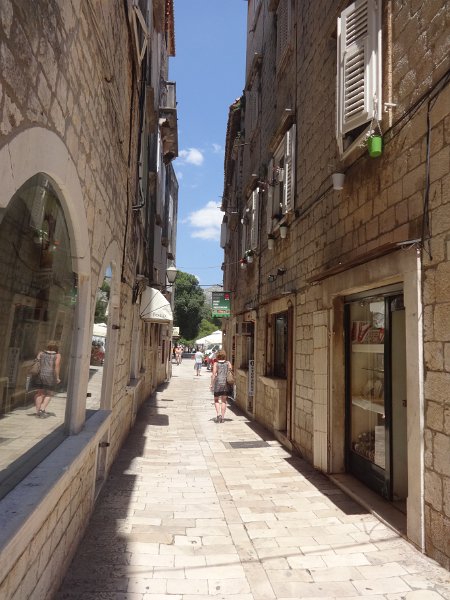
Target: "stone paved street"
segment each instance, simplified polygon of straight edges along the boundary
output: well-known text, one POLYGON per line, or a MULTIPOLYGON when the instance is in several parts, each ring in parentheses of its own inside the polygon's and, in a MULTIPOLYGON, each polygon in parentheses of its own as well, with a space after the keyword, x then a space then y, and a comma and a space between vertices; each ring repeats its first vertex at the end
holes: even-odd
POLYGON ((228 410, 224 424, 216 424, 212 397, 209 391, 209 374, 204 368, 201 377, 194 377, 193 362, 185 359, 180 367, 174 365, 172 381, 143 407, 134 429, 120 453, 98 502, 88 531, 71 566, 57 599, 158 600, 201 600, 208 598, 227 600, 317 599, 336 600, 362 597, 368 600, 450 600, 449 573, 422 555, 395 533, 362 508, 302 460, 291 455, 270 435, 232 408, 228 410), (260 443, 257 447, 232 447, 235 442, 260 443))

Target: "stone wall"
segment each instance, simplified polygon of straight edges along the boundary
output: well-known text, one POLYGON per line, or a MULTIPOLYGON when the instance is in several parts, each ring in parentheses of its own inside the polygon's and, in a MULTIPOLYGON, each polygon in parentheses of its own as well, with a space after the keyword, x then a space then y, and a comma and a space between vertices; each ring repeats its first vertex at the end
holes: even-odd
POLYGON ((450 158, 450 90, 449 85, 430 107, 431 127, 430 194, 431 234, 430 254, 424 253, 423 293, 424 313, 425 406, 425 466, 426 540, 427 552, 445 566, 450 569, 450 554, 448 541, 450 537, 450 325, 450 176, 449 172, 450 158))
MULTIPOLYGON (((0 4, 0 147, 20 133, 35 127, 45 128, 57 134, 67 148, 81 186, 88 229, 91 274, 90 313, 93 317, 97 289, 111 260, 114 266, 116 287, 112 291, 118 298, 115 360, 111 395, 105 401, 112 414, 106 417, 103 410, 88 421, 83 432, 69 438, 30 475, 41 469, 42 478, 33 489, 36 494, 33 506, 27 500, 28 483, 23 483, 1 501, 2 511, 15 494, 25 494, 14 503, 19 509, 12 513, 11 524, 22 518, 22 528, 2 533, 2 545, 7 538, 8 550, 1 546, 0 595, 4 599, 49 598, 55 592, 89 520, 94 500, 98 439, 95 432, 89 437, 84 436, 87 427, 103 414, 107 426, 103 425, 102 436, 110 442, 106 470, 114 459, 130 428, 133 416, 130 397, 126 390, 130 377, 130 358, 132 347, 133 308, 131 298, 136 262, 136 236, 141 230, 130 209, 130 194, 136 169, 129 170, 128 160, 135 161, 137 121, 136 117, 137 93, 132 91, 132 57, 124 3, 93 0, 37 0, 32 3, 16 0, 3 0, 0 4), (62 457, 57 453, 75 441, 80 445, 72 461, 49 468, 62 457)), ((148 377, 140 389, 141 401, 157 386, 156 378, 148 377)), ((40 152, 51 154, 55 149, 43 147, 40 152)))
MULTIPOLYGON (((450 417, 447 394, 450 387, 450 242, 449 163, 450 156, 448 71, 449 65, 448 22, 449 16, 445 1, 405 2, 394 0, 383 1, 383 100, 397 104, 394 108, 382 113, 384 152, 379 159, 370 159, 364 148, 358 148, 343 161, 339 156, 335 136, 336 89, 336 21, 345 3, 319 0, 313 3, 296 2, 294 54, 287 66, 286 76, 276 70, 273 18, 264 1, 265 36, 260 45, 262 49, 260 137, 246 138, 243 178, 245 184, 254 172, 263 172, 272 153, 269 146, 285 110, 294 100, 297 129, 296 180, 295 210, 288 218, 289 231, 285 241, 276 236, 274 251, 267 250, 265 209, 267 194, 263 195, 258 256, 251 267, 236 275, 234 313, 241 316, 250 304, 258 310, 256 348, 256 375, 265 374, 265 307, 287 292, 295 294, 295 388, 291 437, 296 447, 312 462, 314 454, 314 416, 315 390, 313 314, 333 307, 320 285, 311 285, 310 281, 328 269, 369 256, 387 245, 426 237, 423 251, 423 292, 425 392, 425 457, 426 551, 444 565, 449 566, 448 546, 450 519, 449 491, 450 417), (330 174, 334 171, 346 171, 344 191, 332 190, 330 174), (426 173, 428 105, 430 109, 430 186, 427 194, 426 173), (286 267, 286 273, 269 282, 267 277, 281 266, 286 267), (428 215, 430 220, 429 230, 421 227, 428 215)), ((255 402, 256 416, 267 422, 263 390, 259 387, 255 402)), ((367 265, 367 287, 375 277, 367 265)), ((253 39, 250 35, 248 56, 253 55, 253 39)), ((417 252, 412 246, 403 252, 417 252)))

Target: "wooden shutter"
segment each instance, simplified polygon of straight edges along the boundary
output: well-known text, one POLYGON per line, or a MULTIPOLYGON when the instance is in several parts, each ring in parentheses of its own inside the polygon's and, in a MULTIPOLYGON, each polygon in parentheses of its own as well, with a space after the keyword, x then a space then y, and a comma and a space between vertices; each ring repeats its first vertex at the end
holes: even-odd
POLYGON ((227 222, 222 222, 221 226, 220 243, 220 247, 224 249, 227 243, 227 222))
POLYGON ((381 80, 380 75, 381 55, 381 12, 380 8, 381 0, 357 0, 345 9, 338 20, 338 113, 337 117, 338 137, 351 130, 371 120, 373 116, 376 96, 379 107, 381 102, 381 80))
POLYGON ((290 4, 291 0, 281 0, 277 12, 277 51, 276 55, 277 59, 277 66, 280 62, 288 45, 289 37, 290 4))
POLYGON ((267 198, 266 217, 267 233, 270 234, 273 228, 273 212, 274 186, 274 161, 272 158, 269 163, 268 172, 268 180, 269 184, 267 187, 267 198))
POLYGON ((283 206, 283 214, 292 211, 294 207, 295 179, 295 143, 296 145, 295 137, 296 127, 294 124, 287 132, 285 136, 285 158, 284 173, 283 206))
POLYGON ((252 250, 256 250, 258 247, 258 241, 259 219, 259 188, 257 188, 253 191, 251 200, 252 204, 251 209, 251 221, 250 242, 250 246, 252 250))

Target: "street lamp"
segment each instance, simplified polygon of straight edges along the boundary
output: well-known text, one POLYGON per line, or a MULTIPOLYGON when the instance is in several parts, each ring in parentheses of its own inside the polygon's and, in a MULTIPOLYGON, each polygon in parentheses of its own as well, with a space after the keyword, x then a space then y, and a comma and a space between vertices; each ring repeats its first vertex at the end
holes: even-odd
POLYGON ((174 283, 178 272, 173 260, 172 260, 166 270, 166 273, 168 284, 171 285, 174 283))

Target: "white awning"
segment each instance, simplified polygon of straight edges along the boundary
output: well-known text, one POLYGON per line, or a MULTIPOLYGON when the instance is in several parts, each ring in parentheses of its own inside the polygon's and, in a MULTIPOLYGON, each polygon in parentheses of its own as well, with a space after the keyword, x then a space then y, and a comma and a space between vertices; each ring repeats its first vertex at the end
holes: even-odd
POLYGON ((143 292, 142 292, 140 304, 140 316, 144 321, 158 323, 171 323, 173 320, 173 316, 170 303, 163 295, 160 291, 147 286, 143 292))
POLYGON ((93 336, 98 337, 106 337, 107 333, 107 324, 103 323, 95 323, 93 327, 93 336))

